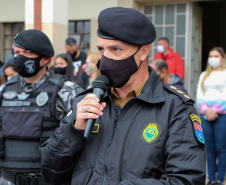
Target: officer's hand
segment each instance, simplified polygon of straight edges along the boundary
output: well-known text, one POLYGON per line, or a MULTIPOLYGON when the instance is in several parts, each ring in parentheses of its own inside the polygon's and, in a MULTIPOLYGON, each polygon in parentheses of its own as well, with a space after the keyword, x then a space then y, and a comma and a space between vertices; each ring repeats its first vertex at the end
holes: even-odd
POLYGON ((105 102, 99 103, 99 101, 98 97, 94 94, 88 94, 86 97, 77 104, 77 109, 76 120, 74 125, 76 129, 83 130, 85 130, 86 125, 87 121, 87 119, 96 119, 103 114, 102 110, 106 107, 106 103, 105 102))

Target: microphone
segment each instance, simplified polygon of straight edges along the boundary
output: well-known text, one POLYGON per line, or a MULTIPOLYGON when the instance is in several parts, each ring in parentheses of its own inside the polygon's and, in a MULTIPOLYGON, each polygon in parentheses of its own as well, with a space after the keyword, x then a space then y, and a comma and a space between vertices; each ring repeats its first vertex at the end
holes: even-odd
MULTIPOLYGON (((108 88, 109 82, 108 78, 104 75, 100 75, 93 81, 92 86, 93 84, 93 92, 99 99, 100 100, 99 103, 101 103, 104 95, 106 91, 108 88)), ((89 137, 96 119, 89 119, 88 118, 87 123, 84 134, 84 138, 88 138, 89 137)))

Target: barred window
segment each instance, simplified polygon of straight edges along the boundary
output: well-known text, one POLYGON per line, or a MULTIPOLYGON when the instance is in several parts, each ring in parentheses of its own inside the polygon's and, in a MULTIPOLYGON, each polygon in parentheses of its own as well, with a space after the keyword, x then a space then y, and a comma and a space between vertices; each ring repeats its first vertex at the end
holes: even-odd
POLYGON ((157 37, 155 42, 154 43, 149 56, 149 58, 150 62, 153 58, 155 53, 157 53, 157 42, 160 37, 168 37, 170 42, 170 47, 175 51, 180 54, 183 59, 185 59, 186 51, 185 52, 186 42, 186 25, 187 7, 185 3, 174 3, 176 4, 150 5, 145 5, 143 11, 144 13, 150 20, 155 25, 156 29, 157 37))
POLYGON ((13 40, 17 33, 18 33, 24 30, 24 23, 4 23, 3 28, 4 26, 4 54, 3 59, 4 61, 8 60, 8 59, 13 57, 12 53, 12 49, 11 46, 13 42, 13 40))
POLYGON ((76 39, 78 46, 79 44, 80 50, 87 52, 90 50, 90 21, 86 20, 82 20, 84 21, 69 21, 68 28, 68 34, 70 37, 74 37, 76 39))

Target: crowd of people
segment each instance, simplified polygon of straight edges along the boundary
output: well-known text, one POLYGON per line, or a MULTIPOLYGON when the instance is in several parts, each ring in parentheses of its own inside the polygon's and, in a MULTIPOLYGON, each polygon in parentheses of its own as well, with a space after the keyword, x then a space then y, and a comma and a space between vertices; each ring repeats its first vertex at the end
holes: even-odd
POLYGON ((226 130, 226 67, 224 50, 220 47, 215 47, 210 50, 206 69, 200 76, 197 86, 197 111, 194 106, 194 101, 189 96, 183 82, 185 75, 183 58, 172 49, 168 37, 160 37, 157 42, 157 52, 152 62, 148 61, 151 45, 156 39, 155 26, 141 13, 131 8, 113 7, 101 11, 98 18, 97 43, 98 52, 85 52, 80 50, 75 38, 69 37, 65 40, 65 51, 55 56, 53 47, 49 39, 43 32, 32 29, 23 31, 16 36, 12 45, 13 58, 8 59, 1 68, 0 89, 1 111, 0 145, 0 162, 1 174, 0 185, 80 185, 94 185, 98 184, 121 185, 133 184, 140 185, 154 184, 202 185, 206 184, 206 155, 207 157, 208 185, 223 185, 226 171, 226 141, 224 137, 226 130), (100 81, 107 86, 103 99, 98 98, 92 91, 103 75, 109 83, 100 81), (90 118, 96 120, 95 124, 88 139, 84 139, 84 133, 87 122, 90 118))

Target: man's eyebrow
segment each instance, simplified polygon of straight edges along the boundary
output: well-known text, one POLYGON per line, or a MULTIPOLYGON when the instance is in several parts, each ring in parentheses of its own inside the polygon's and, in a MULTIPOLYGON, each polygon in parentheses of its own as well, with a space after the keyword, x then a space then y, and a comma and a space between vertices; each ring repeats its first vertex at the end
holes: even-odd
MULTIPOLYGON (((124 46, 119 44, 117 44, 113 45, 107 46, 107 48, 124 48, 124 46)), ((101 46, 97 45, 97 48, 104 48, 101 46)))

